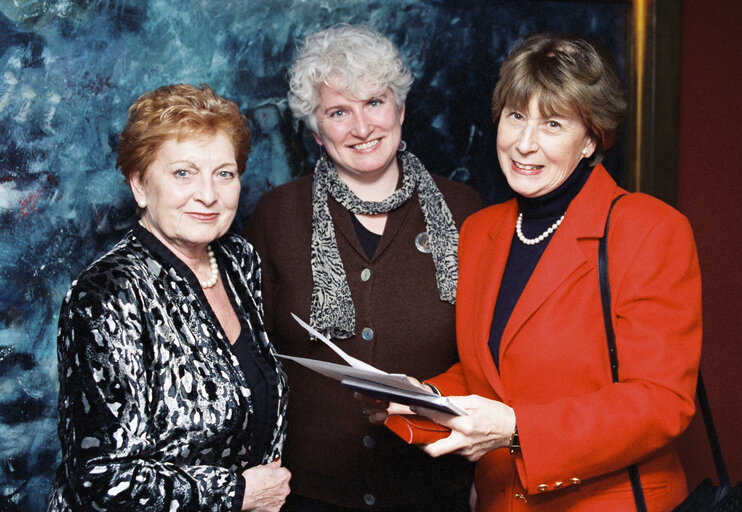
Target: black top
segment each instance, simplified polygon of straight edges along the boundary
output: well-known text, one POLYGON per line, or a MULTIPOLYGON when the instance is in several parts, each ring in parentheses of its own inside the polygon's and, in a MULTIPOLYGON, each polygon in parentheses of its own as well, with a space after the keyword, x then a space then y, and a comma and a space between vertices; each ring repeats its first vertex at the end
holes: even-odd
POLYGON ((248 459, 251 466, 259 465, 270 441, 270 437, 272 421, 278 408, 277 394, 271 392, 275 387, 277 377, 275 371, 271 371, 269 364, 252 339, 250 327, 242 320, 240 335, 231 347, 249 384, 252 393, 253 405, 252 417, 254 418, 252 425, 253 441, 251 442, 248 459))
POLYGON ((364 227, 353 213, 349 211, 357 237, 369 260, 372 259, 375 252, 382 237, 382 235, 374 233, 364 227))
MULTIPOLYGON (((264 455, 270 448, 273 420, 277 415, 280 406, 276 386, 278 382, 278 375, 275 369, 266 359, 267 355, 262 352, 254 337, 253 329, 245 318, 240 317, 240 334, 230 348, 233 354, 237 357, 241 370, 245 376, 251 391, 252 404, 251 423, 252 437, 248 452, 248 462, 250 467, 260 465, 264 455)), ((238 478, 236 491, 232 505, 232 512, 240 512, 245 486, 245 478, 238 478)), ((224 286, 233 308, 237 311, 234 297, 230 287, 224 286)))
MULTIPOLYGON (((553 234, 541 242, 534 245, 526 245, 519 240, 516 233, 514 233, 495 307, 490 332, 489 346, 495 365, 499 368, 499 349, 501 338, 508 320, 515 306, 553 234)), ((521 229, 525 238, 535 238, 544 232, 565 213, 570 203, 583 187, 592 171, 583 158, 574 171, 560 187, 541 197, 529 198, 516 194, 520 212, 523 214, 521 229)))

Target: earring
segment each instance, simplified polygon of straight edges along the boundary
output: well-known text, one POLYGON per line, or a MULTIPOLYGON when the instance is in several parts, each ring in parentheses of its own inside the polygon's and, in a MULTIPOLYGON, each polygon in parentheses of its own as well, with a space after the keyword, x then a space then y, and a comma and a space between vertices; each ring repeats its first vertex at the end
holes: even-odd
POLYGON ((145 209, 147 206, 147 202, 144 200, 140 200, 137 202, 137 206, 141 209, 145 209))
POLYGON ((587 156, 587 149, 583 149, 582 152, 583 157, 586 156, 587 156))
POLYGON ((406 151, 407 147, 407 145, 405 141, 403 140, 401 140, 397 151, 399 152, 403 152, 406 151))
POLYGON ((320 159, 325 160, 325 161, 329 159, 329 155, 326 150, 324 146, 325 145, 320 145, 319 148, 320 155, 320 159))

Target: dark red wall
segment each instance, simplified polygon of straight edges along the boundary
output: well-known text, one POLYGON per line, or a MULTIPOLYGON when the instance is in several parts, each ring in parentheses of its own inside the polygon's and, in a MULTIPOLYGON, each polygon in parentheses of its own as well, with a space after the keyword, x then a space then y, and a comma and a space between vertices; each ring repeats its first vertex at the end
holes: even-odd
MULTIPOLYGON (((742 2, 735 0, 683 0, 682 39, 679 127, 678 209, 688 216, 695 232, 703 278, 704 342, 701 366, 725 457, 732 481, 742 480, 742 20, 742 2)), ((681 442, 689 484, 694 487, 703 477, 713 474, 713 465, 699 413, 681 442)))

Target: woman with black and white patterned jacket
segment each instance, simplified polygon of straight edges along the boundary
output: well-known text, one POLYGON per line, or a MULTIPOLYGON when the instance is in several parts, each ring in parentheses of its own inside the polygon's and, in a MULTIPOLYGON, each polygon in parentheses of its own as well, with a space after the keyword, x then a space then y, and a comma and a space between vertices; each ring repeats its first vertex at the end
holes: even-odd
POLYGON ((117 165, 129 182, 141 215, 138 224, 109 252, 85 270, 67 294, 60 313, 58 339, 59 379, 59 432, 64 458, 56 476, 49 510, 113 510, 184 511, 279 510, 289 491, 290 472, 280 464, 285 435, 286 377, 265 332, 260 287, 260 262, 253 248, 239 236, 226 233, 235 215, 250 142, 246 121, 234 103, 219 97, 207 86, 165 86, 141 96, 129 110, 129 119, 121 135, 117 165))

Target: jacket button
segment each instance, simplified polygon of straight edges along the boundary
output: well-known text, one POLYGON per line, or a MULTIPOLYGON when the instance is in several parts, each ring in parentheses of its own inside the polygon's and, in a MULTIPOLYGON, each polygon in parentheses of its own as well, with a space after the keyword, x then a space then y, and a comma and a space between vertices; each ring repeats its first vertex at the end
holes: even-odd
POLYGON ((541 484, 537 486, 537 491, 540 492, 544 492, 548 490, 548 485, 544 484, 541 484))
POLYGON ((363 495, 363 497, 365 504, 369 506, 373 506, 375 503, 375 498, 373 494, 367 493, 363 495))
POLYGON ((372 340, 374 336, 374 332, 371 328, 367 327, 363 328, 363 329, 361 334, 363 339, 366 341, 368 341, 372 340))
POLYGON ((361 278, 364 282, 369 280, 371 276, 371 270, 367 268, 361 272, 361 278))
POLYGON ((522 494, 520 493, 516 493, 513 497, 523 503, 527 503, 528 501, 526 497, 522 494))
POLYGON ((375 443, 375 439, 368 435, 365 435, 362 439, 363 446, 369 449, 374 447, 375 443))
POLYGON ((578 485, 582 482, 581 481, 579 478, 573 477, 575 478, 571 478, 570 482, 574 485, 578 485))

